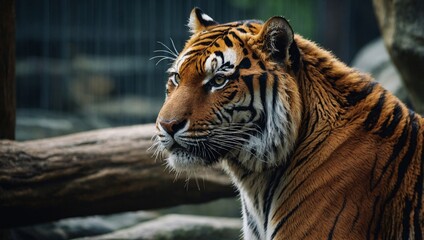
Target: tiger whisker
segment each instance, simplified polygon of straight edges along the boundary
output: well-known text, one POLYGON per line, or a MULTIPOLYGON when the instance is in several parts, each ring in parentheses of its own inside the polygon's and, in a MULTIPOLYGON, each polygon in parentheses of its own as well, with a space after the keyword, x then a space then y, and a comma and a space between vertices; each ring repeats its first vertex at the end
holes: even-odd
POLYGON ((171 43, 176 54, 177 55, 179 55, 179 53, 176 48, 174 42, 172 38, 170 38, 171 43))
POLYGON ((172 52, 167 51, 169 50, 164 50, 160 49, 158 50, 154 50, 154 52, 156 52, 167 53, 176 58, 179 57, 172 52))
POLYGON ((164 60, 172 60, 172 58, 164 57, 157 62, 156 63, 155 65, 157 65, 164 60))
POLYGON ((163 55, 156 55, 158 56, 154 56, 150 58, 149 59, 149 60, 153 60, 157 58, 166 58, 171 60, 175 60, 176 59, 169 56, 163 55))
MULTIPOLYGON (((171 52, 173 52, 167 45, 159 41, 157 42, 162 45, 164 47, 171 52)), ((178 54, 178 52, 174 52, 176 53, 177 56, 178 54)))

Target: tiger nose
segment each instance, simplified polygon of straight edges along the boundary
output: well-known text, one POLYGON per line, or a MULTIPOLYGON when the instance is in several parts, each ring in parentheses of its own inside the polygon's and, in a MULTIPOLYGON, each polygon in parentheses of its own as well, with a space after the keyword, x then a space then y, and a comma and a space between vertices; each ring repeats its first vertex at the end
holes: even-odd
POLYGON ((188 121, 183 119, 179 120, 175 120, 175 119, 173 120, 161 120, 159 123, 164 130, 170 135, 173 136, 174 134, 185 126, 187 122, 188 121))

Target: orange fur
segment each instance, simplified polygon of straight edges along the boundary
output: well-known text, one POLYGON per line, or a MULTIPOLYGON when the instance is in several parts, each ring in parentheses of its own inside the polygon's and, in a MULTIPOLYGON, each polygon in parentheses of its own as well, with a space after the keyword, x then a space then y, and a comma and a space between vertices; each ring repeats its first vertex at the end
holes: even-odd
MULTIPOLYGON (((168 123, 163 121, 189 121, 186 126, 188 130, 180 130, 186 138, 196 138, 197 145, 182 150, 184 154, 175 155, 172 165, 179 171, 220 162, 232 177, 242 200, 244 220, 244 239, 394 239, 411 238, 422 239, 424 215, 423 200, 423 159, 424 121, 422 117, 412 112, 394 96, 372 80, 371 76, 359 72, 345 65, 330 53, 298 35, 292 35, 290 26, 280 18, 274 18, 263 24, 255 21, 237 22, 220 25, 207 19, 190 19, 196 24, 191 37, 173 67, 180 77, 178 87, 170 80, 168 84, 168 97, 158 117, 157 126, 168 123), (235 65, 233 75, 224 75, 229 79, 227 85, 209 89, 207 84, 214 81, 214 73, 209 72, 208 68, 214 69, 221 56, 227 54, 228 66, 235 65), (207 145, 218 134, 224 134, 219 140, 225 143, 218 148, 213 145, 205 147, 197 142, 207 145), (234 125, 238 127, 227 135, 221 129, 230 129, 234 125), (252 124, 255 128, 244 129, 242 124, 252 124), (259 145, 267 143, 276 146, 254 146, 254 140, 259 145), (281 137, 270 141, 266 136, 281 137), (207 65, 211 58, 215 65, 207 65), (271 147, 262 152, 260 147, 271 147), (201 151, 211 151, 210 156, 201 151), (300 58, 295 57, 297 50, 300 58)), ((195 8, 192 13, 192 17, 202 16, 195 8)), ((167 146, 168 151, 174 152, 173 146, 167 146)))

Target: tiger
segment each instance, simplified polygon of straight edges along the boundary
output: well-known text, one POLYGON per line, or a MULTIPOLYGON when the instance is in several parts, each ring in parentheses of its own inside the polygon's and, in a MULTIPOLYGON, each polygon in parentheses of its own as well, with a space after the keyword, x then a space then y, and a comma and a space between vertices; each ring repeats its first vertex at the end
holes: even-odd
POLYGON ((177 172, 196 172, 206 168, 221 166, 230 177, 238 192, 242 208, 242 238, 250 239, 422 239, 424 219, 423 202, 423 157, 424 121, 422 117, 410 110, 397 98, 372 79, 370 75, 349 67, 315 43, 295 33, 287 19, 278 16, 272 17, 266 21, 248 20, 220 24, 197 7, 190 14, 188 26, 192 34, 167 70, 166 97, 156 121, 158 152, 167 153, 166 163, 177 172))

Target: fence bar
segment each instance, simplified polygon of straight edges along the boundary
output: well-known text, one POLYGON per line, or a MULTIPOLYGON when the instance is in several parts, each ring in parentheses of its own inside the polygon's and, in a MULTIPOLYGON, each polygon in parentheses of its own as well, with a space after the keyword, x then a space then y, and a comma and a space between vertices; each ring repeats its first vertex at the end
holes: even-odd
POLYGON ((15 139, 16 110, 16 101, 15 68, 15 0, 1 0, 0 3, 0 74, 0 139, 15 139))

